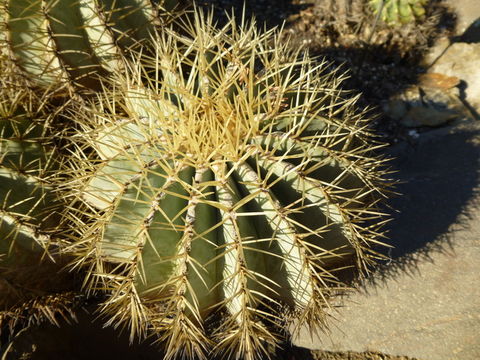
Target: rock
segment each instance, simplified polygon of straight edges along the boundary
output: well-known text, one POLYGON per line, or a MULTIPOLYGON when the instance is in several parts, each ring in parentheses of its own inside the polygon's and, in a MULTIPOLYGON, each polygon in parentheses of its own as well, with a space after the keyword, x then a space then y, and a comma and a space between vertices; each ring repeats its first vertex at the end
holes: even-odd
POLYGON ((470 114, 468 110, 463 104, 459 97, 459 90, 457 87, 460 82, 459 78, 437 73, 429 73, 420 76, 418 85, 412 86, 408 88, 403 92, 391 98, 384 107, 385 112, 391 117, 407 127, 419 127, 423 126, 434 127, 440 126, 454 120, 469 118, 470 114))
POLYGON ((438 110, 434 108, 426 107, 413 107, 409 112, 402 120, 401 122, 404 126, 409 127, 416 127, 423 126, 436 127, 444 124, 456 118, 457 114, 454 112, 438 110))
POLYGON ((448 48, 429 70, 429 72, 436 73, 441 73, 448 76, 454 76, 464 81, 466 85, 465 92, 465 101, 478 110, 480 107, 480 43, 465 43, 460 42, 451 44, 448 48))

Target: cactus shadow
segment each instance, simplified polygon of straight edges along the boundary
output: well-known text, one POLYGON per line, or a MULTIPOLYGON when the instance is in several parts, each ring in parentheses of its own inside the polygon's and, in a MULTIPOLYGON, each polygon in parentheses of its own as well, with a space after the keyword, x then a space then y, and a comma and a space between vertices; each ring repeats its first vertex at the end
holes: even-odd
POLYGON ((450 132, 451 129, 445 128, 425 134, 414 144, 404 143, 390 149, 390 154, 396 158, 391 163, 397 171, 394 176, 398 183, 397 190, 401 195, 390 201, 391 208, 395 210, 387 229, 388 241, 394 247, 387 252, 391 260, 380 264, 370 276, 355 285, 365 289, 372 285, 379 285, 404 273, 415 275, 418 271, 418 264, 422 262, 434 262, 432 254, 441 253, 454 256, 456 244, 451 240, 454 232, 466 228, 473 211, 478 208, 476 198, 479 194, 480 172, 480 147, 478 143, 479 130, 473 126, 467 126, 450 132))
POLYGON ((452 43, 454 42, 475 43, 480 43, 480 17, 479 17, 460 35, 451 39, 452 43))
MULTIPOLYGON (((66 322, 62 319, 58 319, 59 327, 49 323, 42 323, 19 333, 15 338, 11 347, 7 353, 3 353, 0 345, 0 357, 4 360, 28 359, 33 360, 78 360, 101 359, 132 360, 151 360, 164 358, 158 347, 148 342, 130 344, 127 331, 120 332, 110 327, 104 327, 102 319, 97 319, 92 310, 93 308, 76 311, 77 321, 66 322)), ((4 343, 2 348, 9 348, 4 343)))
POLYGON ((311 4, 294 4, 292 0, 259 0, 255 1, 233 0, 205 0, 197 4, 205 10, 209 10, 213 8, 216 20, 220 26, 224 24, 228 21, 228 17, 233 13, 236 19, 240 19, 244 16, 247 19, 255 18, 258 29, 270 29, 276 27, 282 26, 288 19, 301 11, 311 7, 311 4))
MULTIPOLYGON (((33 326, 16 337, 12 347, 7 353, 3 352, 8 347, 8 343, 0 344, 0 357, 4 360, 28 359, 33 360, 81 360, 102 359, 131 360, 156 360, 165 358, 165 354, 159 345, 149 341, 130 343, 127 331, 120 332, 110 327, 105 327, 102 320, 96 318, 92 311, 78 311, 76 322, 59 321, 59 326, 43 323, 37 326, 33 326)), ((269 359, 274 360, 293 360, 297 359, 308 360, 315 360, 309 349, 300 348, 290 344, 285 344, 282 348, 277 349, 276 353, 269 359)), ((210 357, 211 360, 220 360, 222 357, 210 357)))
POLYGON ((298 347, 292 344, 289 344, 284 347, 276 352, 275 356, 270 359, 273 360, 312 360, 317 359, 313 355, 311 350, 304 348, 298 347))

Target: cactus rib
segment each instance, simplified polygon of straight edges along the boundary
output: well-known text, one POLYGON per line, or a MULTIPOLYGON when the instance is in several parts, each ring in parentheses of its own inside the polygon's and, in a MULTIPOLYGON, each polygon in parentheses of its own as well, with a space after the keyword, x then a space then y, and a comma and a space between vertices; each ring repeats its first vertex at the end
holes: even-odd
POLYGON ((65 84, 69 83, 81 89, 100 89, 99 78, 123 68, 126 57, 131 50, 139 48, 149 40, 155 31, 155 24, 159 24, 158 15, 149 0, 4 0, 0 13, 6 35, 4 40, 12 58, 18 67, 34 85, 45 89, 55 87, 58 82, 65 84))

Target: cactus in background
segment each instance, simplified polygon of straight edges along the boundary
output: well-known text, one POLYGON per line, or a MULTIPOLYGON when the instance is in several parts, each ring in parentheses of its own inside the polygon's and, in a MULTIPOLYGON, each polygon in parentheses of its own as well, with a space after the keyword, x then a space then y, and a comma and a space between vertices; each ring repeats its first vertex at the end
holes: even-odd
POLYGON ((58 81, 70 82, 77 87, 91 89, 98 89, 100 85, 98 77, 122 68, 124 60, 122 56, 143 43, 154 33, 155 23, 161 24, 159 13, 163 15, 173 10, 179 4, 178 0, 171 0, 158 3, 147 0, 1 0, 0 15, 4 40, 15 62, 27 78, 32 78, 34 85, 46 88, 57 85, 58 81))
POLYGON ((86 111, 84 104, 70 117, 78 123, 70 139, 74 153, 66 170, 72 177, 74 201, 84 203, 84 209, 70 216, 78 232, 78 241, 74 246, 78 264, 89 269, 88 283, 91 291, 108 291, 109 297, 101 311, 109 316, 108 324, 130 327, 132 338, 154 332, 165 345, 167 359, 178 355, 203 358, 211 351, 226 357, 252 359, 267 353, 282 340, 282 331, 295 322, 298 327, 307 325, 314 329, 325 325, 329 297, 342 287, 335 272, 352 263, 365 270, 378 255, 372 247, 380 244, 382 219, 376 203, 385 196, 384 161, 372 155, 372 151, 381 146, 373 141, 364 114, 355 112, 355 101, 338 87, 341 77, 324 63, 318 64, 301 52, 289 52, 272 31, 260 35, 253 25, 236 24, 234 19, 219 31, 213 27, 212 18, 196 13, 191 21, 184 21, 182 35, 166 28, 153 43, 155 50, 150 60, 146 56, 115 77, 86 111))
POLYGON ((413 21, 418 18, 423 18, 425 14, 425 10, 424 6, 427 4, 428 0, 369 0, 370 4, 375 14, 377 14, 381 11, 380 18, 386 23, 392 25, 405 24, 413 21))
POLYGON ((56 323, 56 316, 71 317, 70 305, 73 297, 64 293, 72 288, 71 276, 60 271, 66 262, 56 252, 56 248, 52 238, 59 230, 60 214, 63 208, 54 191, 51 180, 55 168, 54 157, 58 157, 44 135, 49 121, 53 115, 52 109, 47 106, 48 95, 37 96, 17 82, 6 62, 0 59, 0 68, 2 75, 0 82, 0 295, 0 333, 8 328, 11 336, 18 330, 44 319, 56 323))

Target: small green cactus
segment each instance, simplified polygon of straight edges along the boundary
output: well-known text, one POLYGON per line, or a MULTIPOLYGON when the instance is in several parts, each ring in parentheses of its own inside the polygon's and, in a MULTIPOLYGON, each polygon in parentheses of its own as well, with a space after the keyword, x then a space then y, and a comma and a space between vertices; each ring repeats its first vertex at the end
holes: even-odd
POLYGON ((3 39, 15 62, 28 78, 32 78, 34 85, 46 88, 56 86, 58 82, 69 82, 80 88, 98 89, 100 85, 98 77, 113 71, 118 71, 122 68, 124 59, 121 55, 126 53, 141 44, 152 35, 155 29, 155 24, 160 22, 157 9, 172 11, 179 1, 166 1, 155 5, 148 0, 2 0, 0 8, 0 18, 2 25, 3 39))
POLYGON ((386 23, 392 25, 398 25, 412 22, 416 19, 423 18, 425 14, 425 10, 424 6, 427 4, 428 0, 369 0, 370 4, 375 14, 378 14, 381 10, 381 19, 386 23))
POLYGON ((329 297, 341 286, 335 272, 351 263, 364 270, 378 256, 373 247, 380 244, 382 217, 376 204, 384 195, 384 161, 372 155, 372 151, 381 146, 373 141, 368 129, 368 120, 354 109, 355 100, 338 88, 341 77, 324 63, 318 63, 299 51, 291 53, 272 31, 259 35, 254 25, 236 24, 234 20, 220 30, 213 28, 212 18, 196 13, 191 22, 185 21, 181 34, 168 28, 152 42, 154 51, 150 60, 145 55, 124 73, 119 73, 86 111, 84 103, 71 117, 78 125, 69 140, 76 145, 66 171, 72 176, 74 202, 84 202, 82 210, 70 216, 78 232, 78 240, 73 246, 79 263, 89 269, 88 282, 91 291, 108 291, 109 297, 101 309, 111 319, 106 323, 130 327, 132 337, 154 332, 165 345, 167 358, 179 356, 204 358, 212 351, 227 357, 254 359, 277 345, 283 338, 281 330, 295 321, 297 327, 307 325, 314 329, 325 325, 329 297))

